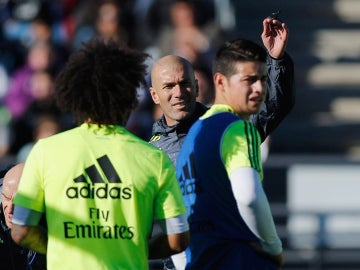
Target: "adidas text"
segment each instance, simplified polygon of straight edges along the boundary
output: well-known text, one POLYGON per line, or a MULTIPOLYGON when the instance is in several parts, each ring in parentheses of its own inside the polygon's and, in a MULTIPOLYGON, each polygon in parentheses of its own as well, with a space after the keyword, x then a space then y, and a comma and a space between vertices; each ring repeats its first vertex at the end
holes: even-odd
POLYGON ((117 186, 109 188, 109 184, 104 184, 104 186, 92 185, 88 184, 82 187, 76 187, 74 186, 70 187, 66 190, 66 194, 68 198, 73 199, 83 198, 88 199, 98 198, 101 199, 109 199, 107 198, 116 199, 130 199, 132 196, 132 192, 131 187, 126 187, 122 188, 117 186))

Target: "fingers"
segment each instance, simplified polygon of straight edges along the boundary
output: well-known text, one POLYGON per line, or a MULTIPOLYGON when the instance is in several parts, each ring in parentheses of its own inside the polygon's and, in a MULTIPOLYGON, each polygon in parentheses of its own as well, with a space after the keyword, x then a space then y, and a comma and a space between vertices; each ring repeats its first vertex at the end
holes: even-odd
POLYGON ((282 29, 281 28, 287 29, 287 27, 285 23, 278 19, 275 19, 268 17, 263 20, 263 25, 264 29, 269 28, 267 27, 276 28, 282 29))

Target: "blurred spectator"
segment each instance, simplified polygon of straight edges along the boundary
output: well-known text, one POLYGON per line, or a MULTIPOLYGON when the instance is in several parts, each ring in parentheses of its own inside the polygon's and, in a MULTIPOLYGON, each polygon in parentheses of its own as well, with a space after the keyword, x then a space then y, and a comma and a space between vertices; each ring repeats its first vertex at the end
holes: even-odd
POLYGON ((135 34, 135 40, 137 47, 144 50, 152 46, 157 38, 161 30, 165 25, 169 25, 171 23, 169 17, 169 11, 171 4, 174 0, 136 0, 134 5, 133 10, 134 17, 136 17, 135 24, 136 29, 135 34))
POLYGON ((36 118, 36 122, 34 128, 33 140, 27 143, 20 148, 16 156, 17 163, 18 162, 25 162, 28 155, 35 143, 40 139, 45 138, 60 132, 61 130, 61 125, 57 118, 50 114, 43 114, 45 115, 40 115, 36 118))
POLYGON ((75 27, 75 20, 74 11, 78 4, 83 1, 77 0, 62 0, 54 1, 48 0, 48 11, 50 15, 54 18, 52 22, 52 37, 53 41, 57 44, 61 44, 69 49, 73 38, 75 27))
POLYGON ((215 97, 215 93, 213 85, 212 76, 211 70, 208 69, 203 67, 194 66, 195 79, 196 78, 197 79, 199 87, 198 96, 196 100, 201 103, 209 107, 212 105, 215 97))
POLYGON ((40 41, 47 42, 52 44, 53 49, 59 57, 58 59, 63 61, 68 57, 69 53, 67 46, 69 39, 68 29, 62 23, 62 12, 58 1, 43 1, 30 0, 26 1, 15 1, 10 5, 9 12, 10 16, 3 23, 4 38, 9 41, 16 42, 26 50, 29 50, 32 45, 40 41))
POLYGON ((11 114, 11 118, 16 119, 22 116, 25 111, 31 102, 35 99, 34 92, 31 87, 31 79, 34 74, 38 71, 42 71, 51 70, 53 61, 52 51, 50 45, 45 42, 38 42, 33 44, 28 53, 27 58, 27 62, 23 66, 19 68, 11 75, 9 88, 4 97, 4 104, 11 114))
POLYGON ((194 18, 195 24, 199 27, 211 28, 215 29, 218 26, 212 25, 214 22, 214 6, 213 1, 205 0, 190 0, 186 1, 170 0, 137 0, 134 8, 135 15, 137 19, 137 29, 139 30, 137 34, 137 41, 145 48, 153 44, 162 32, 164 27, 170 27, 172 24, 172 20, 170 14, 171 9, 176 2, 188 2, 196 13, 194 18))
MULTIPOLYGON (((23 59, 26 54, 26 50, 19 42, 7 39, 4 34, 5 22, 9 17, 10 12, 4 3, 0 6, 0 23, 1 21, 0 30, 0 66, 5 69, 6 72, 5 75, 9 76, 14 70, 24 62, 23 59)), ((3 87, 5 86, 0 86, 3 87)))
POLYGON ((205 54, 211 50, 210 44, 210 40, 206 34, 196 25, 193 7, 191 3, 187 1, 175 1, 170 8, 170 16, 171 24, 164 27, 159 36, 159 38, 156 42, 156 46, 160 49, 160 56, 171 54, 175 54, 183 57, 187 59, 193 64, 201 54, 205 54))
POLYGON ((106 39, 110 39, 127 44, 129 40, 128 33, 121 23, 121 15, 122 7, 117 0, 103 0, 101 1, 93 1, 89 3, 84 1, 84 2, 81 6, 85 9, 82 22, 80 18, 77 26, 76 26, 73 43, 73 50, 78 49, 81 45, 82 42, 86 42, 95 37, 106 39))
POLYGON ((30 81, 30 88, 32 95, 34 98, 34 100, 45 100, 53 94, 53 79, 50 73, 45 70, 40 70, 38 71, 37 71, 31 76, 30 81))
POLYGON ((206 8, 202 9, 197 7, 205 7, 205 5, 196 4, 196 1, 178 0, 172 2, 168 12, 170 21, 170 24, 166 24, 162 27, 158 37, 151 47, 146 48, 148 53, 152 55, 156 59, 165 55, 174 54, 183 57, 189 61, 195 66, 201 66, 211 70, 211 65, 214 53, 216 47, 225 40, 225 36, 211 17, 206 18, 207 10, 206 8))
POLYGON ((11 147, 10 151, 12 154, 16 154, 22 146, 34 140, 34 133, 39 120, 38 118, 44 115, 52 116, 58 121, 62 129, 66 129, 71 127, 70 116, 61 113, 60 109, 56 106, 53 94, 54 80, 53 76, 49 73, 45 71, 36 71, 30 79, 30 87, 33 99, 28 106, 21 117, 11 120, 10 127, 12 133, 11 140, 11 147))

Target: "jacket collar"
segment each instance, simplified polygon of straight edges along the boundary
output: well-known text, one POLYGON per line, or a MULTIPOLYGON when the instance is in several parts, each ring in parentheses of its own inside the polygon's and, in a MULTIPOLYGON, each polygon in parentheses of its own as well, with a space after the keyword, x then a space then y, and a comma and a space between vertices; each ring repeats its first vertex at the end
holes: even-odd
POLYGON ((194 113, 187 119, 173 126, 168 126, 166 123, 164 114, 158 121, 154 123, 152 131, 153 135, 158 134, 168 134, 176 131, 178 133, 187 132, 193 123, 202 115, 209 109, 204 105, 198 102, 196 104, 194 113))

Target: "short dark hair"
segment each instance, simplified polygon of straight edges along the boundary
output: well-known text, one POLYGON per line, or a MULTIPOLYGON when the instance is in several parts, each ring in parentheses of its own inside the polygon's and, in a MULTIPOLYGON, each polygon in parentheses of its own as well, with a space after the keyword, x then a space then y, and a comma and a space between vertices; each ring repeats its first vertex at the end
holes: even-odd
POLYGON ((131 111, 138 105, 137 94, 137 89, 142 84, 146 84, 145 78, 147 67, 145 61, 148 55, 142 52, 129 48, 124 45, 111 40, 94 39, 86 43, 83 43, 83 47, 71 55, 63 70, 59 74, 55 82, 55 96, 57 104, 63 111, 72 113, 73 121, 80 123, 90 119, 92 123, 110 125, 125 125, 131 111))
POLYGON ((266 60, 267 54, 265 49, 253 41, 246 39, 238 39, 224 43, 217 51, 215 57, 213 61, 213 72, 214 74, 218 72, 228 77, 229 77, 237 72, 235 64, 238 62, 255 61, 264 62, 265 64, 266 60))

